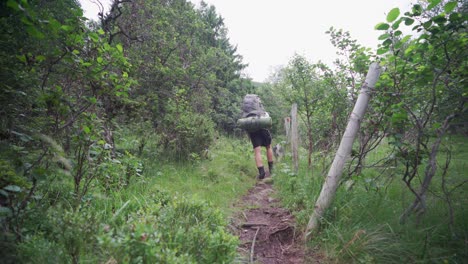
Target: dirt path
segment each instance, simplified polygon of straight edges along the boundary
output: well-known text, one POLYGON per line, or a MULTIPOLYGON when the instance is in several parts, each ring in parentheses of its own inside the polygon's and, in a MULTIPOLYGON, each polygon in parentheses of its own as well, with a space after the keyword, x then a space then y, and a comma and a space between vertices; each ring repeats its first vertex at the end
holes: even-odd
POLYGON ((270 177, 258 182, 240 202, 238 206, 245 209, 233 219, 234 232, 240 237, 241 243, 239 250, 246 259, 246 263, 283 264, 314 263, 321 263, 318 261, 313 261, 305 260, 304 248, 301 241, 301 236, 296 231, 294 218, 288 210, 281 208, 277 200, 273 198, 273 190, 270 177))

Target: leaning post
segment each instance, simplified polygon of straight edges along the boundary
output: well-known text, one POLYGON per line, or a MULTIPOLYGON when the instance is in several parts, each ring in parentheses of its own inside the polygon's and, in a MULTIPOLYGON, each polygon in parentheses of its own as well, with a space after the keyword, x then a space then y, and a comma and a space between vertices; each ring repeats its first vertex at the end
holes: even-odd
POLYGON ((306 231, 304 234, 304 240, 306 241, 310 235, 318 229, 319 221, 334 199, 339 182, 341 178, 344 165, 351 152, 353 143, 358 131, 371 97, 371 94, 380 75, 381 68, 378 63, 375 62, 370 65, 365 82, 361 88, 359 95, 353 110, 350 115, 349 120, 333 162, 330 168, 322 188, 319 196, 316 201, 314 209, 307 226, 306 231))

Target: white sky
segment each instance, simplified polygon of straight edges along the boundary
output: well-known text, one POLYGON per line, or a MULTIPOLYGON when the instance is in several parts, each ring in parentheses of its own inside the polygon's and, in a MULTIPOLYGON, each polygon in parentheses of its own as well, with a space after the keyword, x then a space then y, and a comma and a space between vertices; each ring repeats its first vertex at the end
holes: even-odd
MULTIPOLYGON (((231 44, 238 47, 238 53, 244 57, 243 62, 249 64, 244 73, 249 76, 255 81, 264 82, 276 67, 286 65, 295 52, 304 55, 311 63, 321 60, 331 66, 336 56, 336 50, 330 42, 329 35, 324 33, 332 26, 350 32, 352 38, 357 40, 359 44, 369 48, 376 49, 379 42, 377 38, 382 33, 373 29, 378 22, 385 22, 386 15, 393 7, 399 7, 402 14, 410 9, 411 0, 328 0, 324 1, 314 0, 204 0, 208 3, 215 6, 218 14, 224 18, 231 44)), ((80 0, 87 17, 95 17, 99 9, 91 2, 95 0, 80 0)), ((198 6, 199 0, 189 0, 198 6)), ((107 2, 110 0, 103 0, 100 2, 107 2)))

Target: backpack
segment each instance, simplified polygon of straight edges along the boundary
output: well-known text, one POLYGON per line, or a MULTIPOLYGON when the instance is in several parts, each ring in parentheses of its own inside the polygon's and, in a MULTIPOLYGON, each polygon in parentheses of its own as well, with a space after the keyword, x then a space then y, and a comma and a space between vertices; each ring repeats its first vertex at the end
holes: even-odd
POLYGON ((242 104, 241 111, 242 109, 242 118, 253 116, 261 116, 265 114, 266 112, 259 96, 255 94, 247 94, 244 98, 242 104))
POLYGON ((244 97, 241 108, 242 112, 242 118, 237 120, 237 125, 241 128, 249 132, 254 132, 264 128, 268 128, 271 127, 272 123, 271 117, 269 115, 265 110, 259 96, 254 94, 248 94, 244 97))

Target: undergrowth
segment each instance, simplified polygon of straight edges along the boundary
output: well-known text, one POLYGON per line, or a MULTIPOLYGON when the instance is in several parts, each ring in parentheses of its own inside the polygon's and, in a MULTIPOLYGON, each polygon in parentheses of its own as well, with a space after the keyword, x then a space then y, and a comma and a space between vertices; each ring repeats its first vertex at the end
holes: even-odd
MULTIPOLYGON (((98 175, 77 207, 71 191, 72 179, 64 176, 51 178, 49 192, 37 197, 27 210, 23 211, 21 227, 24 235, 18 243, 13 244, 3 236, 1 240, 2 263, 232 263, 237 257, 238 238, 227 231, 228 219, 233 210, 232 204, 244 194, 255 183, 255 168, 250 147, 248 141, 219 137, 206 152, 204 157, 193 155, 191 160, 184 162, 171 162, 161 156, 161 152, 157 147, 157 139, 148 134, 142 147, 140 139, 130 133, 120 131, 122 140, 118 143, 117 157, 106 162, 95 171, 98 175)), ((9 215, 1 215, 1 221, 8 220, 9 215)))
MULTIPOLYGON (((466 207, 468 186, 463 184, 467 176, 468 145, 465 138, 455 137, 451 139, 452 155, 451 166, 446 180, 451 189, 450 198, 453 207, 454 221, 450 223, 447 200, 441 189, 442 178, 439 172, 433 180, 427 202, 427 210, 419 222, 415 216, 404 224, 400 224, 399 217, 409 204, 415 199, 397 175, 392 179, 385 177, 373 177, 380 173, 367 168, 360 177, 353 178, 353 184, 350 189, 344 181, 339 187, 335 199, 322 220, 320 230, 314 235, 309 243, 310 248, 318 246, 330 263, 464 263, 468 257, 468 249, 466 245, 468 238, 468 212, 466 207)), ((293 211, 300 228, 305 229, 322 186, 327 170, 322 164, 328 164, 333 157, 324 157, 317 155, 314 160, 314 166, 309 170, 303 160, 297 174, 292 171, 288 157, 284 160, 275 176, 274 182, 284 205, 293 211), (326 163, 321 159, 327 159, 326 163)), ((388 147, 384 145, 378 152, 388 151, 388 147)), ((440 160, 439 167, 446 160, 440 160)))

